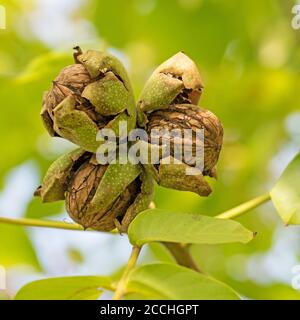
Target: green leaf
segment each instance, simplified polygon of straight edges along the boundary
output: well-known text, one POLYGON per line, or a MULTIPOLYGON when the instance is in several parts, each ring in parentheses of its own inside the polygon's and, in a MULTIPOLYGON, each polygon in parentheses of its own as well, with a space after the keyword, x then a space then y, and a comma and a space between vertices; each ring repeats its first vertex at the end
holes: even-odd
POLYGON ((27 207, 27 209, 25 215, 26 218, 30 218, 39 219, 43 218, 57 215, 63 212, 64 212, 65 205, 63 201, 59 201, 50 203, 43 203, 41 199, 36 197, 34 197, 30 202, 27 207))
POLYGON ((77 277, 70 277, 52 278, 35 281, 26 285, 20 289, 15 298, 17 300, 94 300, 98 299, 102 292, 101 288, 111 290, 111 279, 107 277, 91 276, 79 276, 77 277))
POLYGON ((270 193, 273 203, 283 221, 287 224, 300 224, 300 152, 288 166, 283 173, 276 184, 273 188, 270 193))
POLYGON ((0 266, 8 267, 18 265, 29 265, 33 267, 37 270, 41 270, 41 268, 34 250, 25 230, 17 226, 8 225, 4 224, 0 224, 0 243, 1 247, 0 254, 0 266))
POLYGON ((130 242, 135 245, 142 245, 149 242, 158 241, 174 242, 200 244, 219 244, 237 242, 246 243, 253 239, 254 234, 245 228, 238 222, 230 220, 225 220, 196 214, 186 213, 178 213, 157 209, 149 209, 139 214, 130 225, 128 232, 130 242))
POLYGON ((135 269, 130 273, 127 285, 128 299, 133 295, 131 294, 137 295, 144 299, 166 299, 171 300, 180 299, 187 300, 191 299, 196 300, 235 300, 239 299, 237 293, 230 287, 212 278, 199 273, 184 267, 172 264, 166 264, 154 264, 142 266, 135 269))
POLYGON ((147 245, 149 253, 152 257, 152 262, 171 263, 176 263, 171 253, 170 252, 162 243, 158 242, 152 242, 147 245))

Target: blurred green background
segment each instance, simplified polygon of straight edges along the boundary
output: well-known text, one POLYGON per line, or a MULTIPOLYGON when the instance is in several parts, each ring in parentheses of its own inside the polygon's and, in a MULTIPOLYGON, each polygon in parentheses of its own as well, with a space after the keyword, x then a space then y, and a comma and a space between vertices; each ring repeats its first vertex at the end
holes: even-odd
MULTIPOLYGON (((200 104, 216 113, 223 123, 225 130, 225 141, 219 164, 219 180, 213 183, 214 193, 208 198, 201 198, 191 193, 171 191, 160 187, 156 191, 156 207, 177 211, 197 212, 208 215, 215 215, 269 190, 287 164, 300 149, 300 112, 299 107, 300 77, 300 31, 291 27, 293 1, 283 0, 171 0, 86 0, 1 0, 0 4, 6 8, 7 25, 5 30, 0 30, 0 103, 1 107, 0 128, 1 149, 0 172, 0 216, 46 218, 69 221, 62 203, 42 205, 39 199, 33 199, 32 194, 52 160, 74 146, 60 139, 48 137, 39 117, 42 94, 62 67, 72 62, 72 46, 79 45, 84 49, 90 48, 110 51, 123 61, 130 75, 137 97, 145 81, 156 66, 181 49, 197 62, 205 83, 205 88, 200 104)), ((247 227, 259 233, 249 245, 192 246, 192 252, 203 269, 231 286, 246 297, 256 299, 300 299, 300 292, 292 288, 292 267, 300 263, 300 230, 296 227, 285 228, 270 203, 238 219, 247 227)), ((126 261, 130 248, 126 238, 107 235, 42 229, 28 229, 0 224, 0 265, 5 267, 7 275, 7 290, 0 290, 0 297, 12 297, 21 285, 35 279, 52 276, 72 275, 109 274, 119 269, 126 261)), ((161 247, 156 244, 144 251, 143 261, 164 260, 170 259, 161 247)))

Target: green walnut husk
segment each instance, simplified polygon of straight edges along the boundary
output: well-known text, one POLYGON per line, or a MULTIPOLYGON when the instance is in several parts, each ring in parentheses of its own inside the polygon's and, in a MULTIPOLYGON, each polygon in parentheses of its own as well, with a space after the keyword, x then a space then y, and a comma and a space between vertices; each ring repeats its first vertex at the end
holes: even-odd
POLYGON ((75 64, 65 67, 54 80, 52 87, 49 91, 44 94, 41 115, 44 124, 51 136, 57 136, 62 137, 76 144, 85 150, 94 153, 102 142, 97 140, 97 134, 100 129, 112 129, 118 138, 120 133, 119 128, 120 121, 126 121, 128 130, 135 128, 136 122, 136 110, 133 92, 125 69, 119 60, 113 56, 107 53, 90 50, 84 53, 77 47, 74 56, 75 60, 75 64))
POLYGON ((118 162, 114 164, 102 165, 97 162, 94 154, 79 149, 61 157, 52 164, 45 177, 42 186, 37 189, 35 195, 41 197, 44 202, 56 201, 66 199, 66 208, 71 218, 85 228, 90 228, 101 231, 111 231, 117 227, 120 232, 126 232, 129 225, 136 215, 140 212, 148 208, 153 196, 153 179, 140 165, 126 164, 119 164, 118 162))
POLYGON ((207 196, 211 193, 211 189, 204 176, 217 177, 216 168, 223 141, 223 128, 219 119, 211 112, 194 105, 188 104, 180 104, 178 105, 171 105, 166 109, 154 111, 148 114, 148 121, 146 128, 149 138, 154 130, 161 132, 161 138, 154 142, 149 139, 148 143, 151 143, 150 149, 154 146, 161 146, 162 150, 159 163, 155 165, 146 165, 147 169, 151 172, 156 181, 162 186, 179 190, 194 192, 202 196, 207 196), (170 131, 175 130, 181 134, 187 129, 191 129, 192 132, 196 132, 196 129, 202 129, 204 134, 204 140, 199 141, 195 139, 195 135, 188 137, 178 139, 171 135, 163 133, 166 129, 170 131), (195 144, 200 142, 203 149, 204 160, 202 158, 203 164, 201 169, 196 166, 196 162, 194 158, 197 154, 195 149, 199 147, 200 146, 195 144), (190 151, 191 158, 177 158, 176 150, 184 144, 190 151), (166 151, 171 153, 164 155, 164 145, 167 141, 171 149, 166 151), (193 171, 193 175, 187 175, 188 170, 193 171))
POLYGON ((189 57, 182 52, 179 52, 163 63, 156 69, 154 71, 146 83, 143 89, 138 102, 139 120, 139 125, 144 126, 147 121, 147 114, 155 110, 164 109, 168 108, 172 104, 192 104, 197 105, 199 101, 203 87, 203 83, 200 74, 196 65, 189 57))
POLYGON ((65 199, 65 192, 67 188, 69 177, 72 171, 74 166, 77 162, 85 159, 87 154, 84 150, 80 149, 75 150, 62 156, 52 163, 47 172, 43 180, 42 186, 39 186, 33 195, 41 197, 41 198, 44 203, 57 201, 65 199))

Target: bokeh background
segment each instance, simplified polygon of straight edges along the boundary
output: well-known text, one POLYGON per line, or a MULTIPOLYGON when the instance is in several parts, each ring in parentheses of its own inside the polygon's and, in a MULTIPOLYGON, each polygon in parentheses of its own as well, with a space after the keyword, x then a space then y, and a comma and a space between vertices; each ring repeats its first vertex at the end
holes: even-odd
MULTIPOLYGON (((63 203, 43 204, 32 196, 49 164, 60 155, 75 147, 62 139, 49 137, 39 117, 42 93, 50 86, 52 80, 62 67, 72 63, 72 46, 79 45, 84 49, 108 50, 122 60, 130 75, 137 97, 147 78, 156 66, 181 49, 197 62, 205 83, 205 88, 200 105, 211 109, 222 120, 225 130, 225 143, 219 163, 219 180, 213 183, 214 193, 208 198, 201 198, 191 193, 174 191, 157 187, 155 199, 157 207, 176 211, 195 212, 213 216, 269 190, 287 164, 299 150, 300 140, 300 31, 291 27, 293 1, 283 0, 126 0, 23 0, 1 0, 0 4, 6 7, 7 28, 0 31, 0 132, 1 149, 0 170, 0 216, 42 218, 70 221, 65 212, 63 203)), ((52 276, 110 274, 122 268, 131 250, 126 237, 101 234, 20 227, 0 224, 0 265, 7 269, 7 290, 0 290, 1 298, 11 298, 22 285, 33 280, 52 276)), ((300 299, 300 292, 292 288, 292 267, 300 263, 300 227, 285 227, 270 203, 239 218, 244 225, 259 233, 249 245, 192 246, 192 253, 203 269, 231 286, 246 297, 254 299, 300 299)), ((171 260, 163 248, 156 244, 144 250, 141 261, 171 260)))

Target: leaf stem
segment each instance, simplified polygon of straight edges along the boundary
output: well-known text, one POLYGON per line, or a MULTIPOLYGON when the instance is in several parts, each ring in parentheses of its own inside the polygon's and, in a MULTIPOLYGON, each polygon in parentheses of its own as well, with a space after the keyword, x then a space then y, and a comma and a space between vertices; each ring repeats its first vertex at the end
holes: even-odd
POLYGON ((218 215, 215 217, 222 219, 232 219, 242 215, 243 214, 271 200, 270 194, 266 193, 249 201, 242 204, 218 215))
POLYGON ((133 246, 131 254, 126 267, 119 282, 118 282, 116 290, 112 300, 121 300, 126 292, 126 287, 128 276, 131 270, 135 267, 142 247, 137 246, 133 246))
POLYGON ((172 255, 175 260, 178 264, 189 268, 198 272, 202 273, 201 269, 198 267, 192 256, 189 251, 188 247, 183 244, 179 243, 161 242, 169 251, 172 255))

